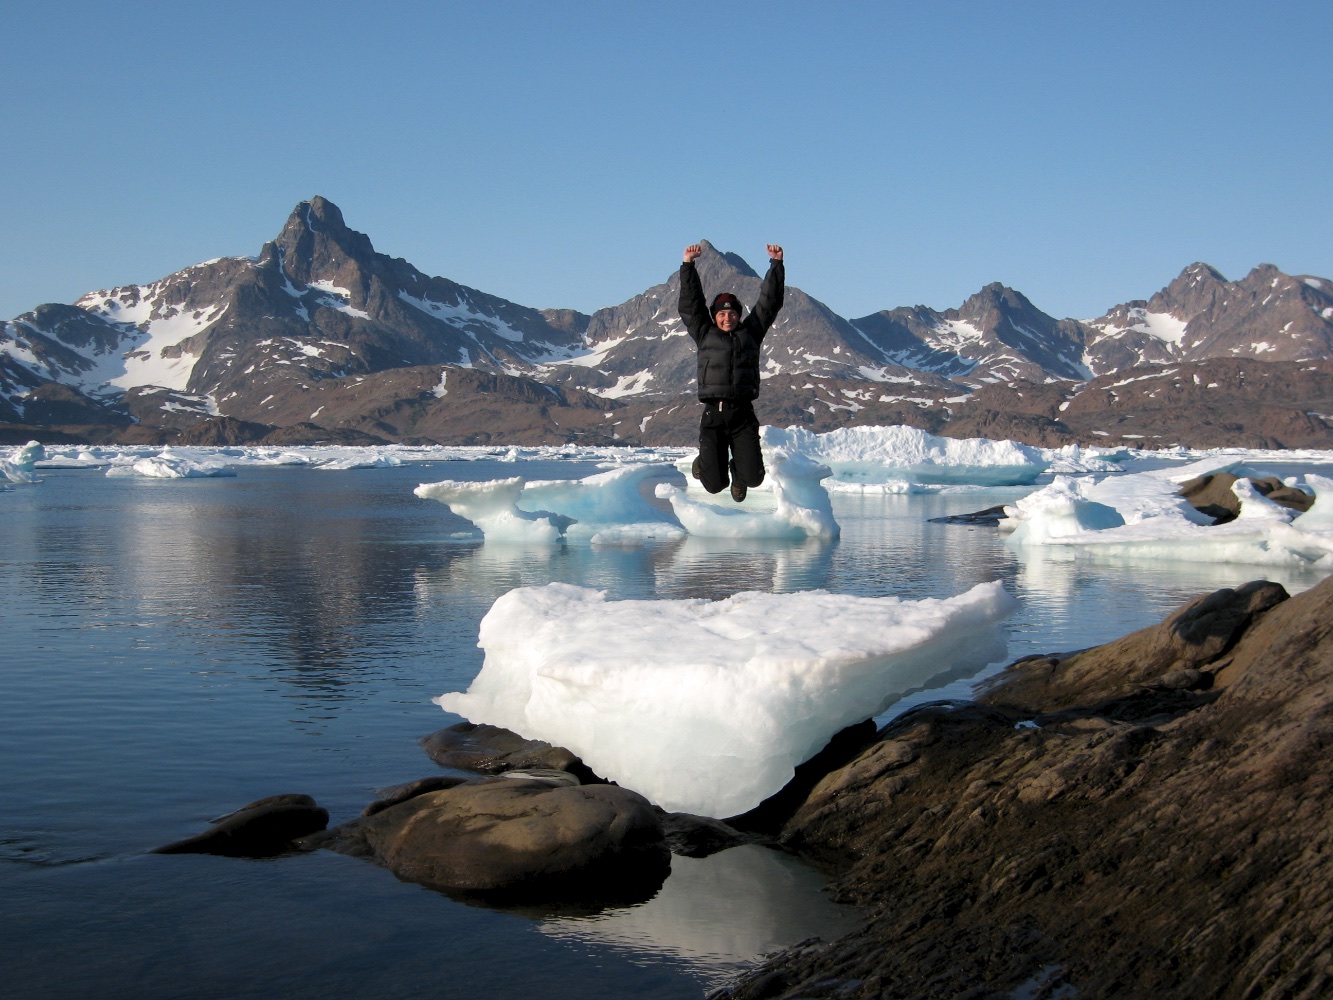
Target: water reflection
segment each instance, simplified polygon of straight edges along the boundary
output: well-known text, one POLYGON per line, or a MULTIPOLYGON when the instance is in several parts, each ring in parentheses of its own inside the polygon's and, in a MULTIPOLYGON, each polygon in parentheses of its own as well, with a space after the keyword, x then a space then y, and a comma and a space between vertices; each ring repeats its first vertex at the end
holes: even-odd
POLYGON ((657 596, 664 598, 692 598, 719 600, 745 590, 785 593, 826 588, 838 540, 808 539, 798 542, 712 539, 689 537, 674 547, 655 563, 653 580, 657 596))
POLYGON ((656 897, 644 904, 584 918, 563 918, 546 921, 539 925, 544 934, 563 940, 603 946, 628 953, 640 962, 667 961, 681 963, 709 989, 725 984, 764 955, 816 935, 829 941, 856 928, 862 916, 856 908, 832 903, 822 892, 825 877, 791 857, 758 845, 734 847, 703 859, 672 857, 672 874, 656 897))
MULTIPOLYGON (((1087 645, 1154 620, 1195 594, 1265 576, 1298 591, 1316 582, 1318 574, 1277 567, 1098 561, 1056 550, 1009 551, 994 528, 933 524, 927 519, 1014 499, 1022 490, 920 496, 834 494, 834 511, 843 529, 839 541, 765 542, 690 538, 635 547, 511 546, 486 543, 445 507, 411 496, 414 483, 432 478, 432 469, 409 468, 327 475, 304 469, 248 470, 233 480, 174 482, 111 480, 85 473, 54 474, 32 498, 55 498, 5 540, 6 559, 24 568, 35 614, 87 628, 138 627, 127 654, 151 658, 170 654, 193 671, 268 675, 324 705, 359 697, 356 688, 416 660, 438 663, 439 688, 469 681, 479 664, 475 628, 496 598, 512 588, 562 581, 605 590, 609 598, 720 599, 743 590, 785 592, 815 589, 871 596, 949 596, 998 578, 1025 604, 1010 626, 1020 655, 1026 640, 1087 645)), ((492 478, 502 473, 578 477, 590 471, 571 462, 529 470, 496 463, 454 463, 453 477, 492 478)))

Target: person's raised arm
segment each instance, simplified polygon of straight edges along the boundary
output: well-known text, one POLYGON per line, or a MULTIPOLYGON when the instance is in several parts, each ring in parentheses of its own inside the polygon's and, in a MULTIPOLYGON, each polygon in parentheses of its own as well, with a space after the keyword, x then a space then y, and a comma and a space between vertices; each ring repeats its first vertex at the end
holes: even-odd
POLYGON ((692 244, 684 249, 680 271, 679 313, 690 336, 697 342, 711 323, 711 319, 698 273, 694 262, 702 252, 700 244, 692 244))
POLYGON ((785 270, 783 250, 781 246, 769 243, 766 248, 770 258, 770 264, 761 287, 759 297, 752 311, 752 315, 761 332, 766 332, 776 319, 783 305, 785 293, 785 270))

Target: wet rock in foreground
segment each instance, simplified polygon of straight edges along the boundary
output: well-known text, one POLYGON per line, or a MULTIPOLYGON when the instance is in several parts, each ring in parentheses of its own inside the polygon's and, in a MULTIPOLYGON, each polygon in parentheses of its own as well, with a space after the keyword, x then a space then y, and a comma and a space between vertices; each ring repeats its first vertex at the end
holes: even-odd
POLYGON ((487 774, 498 774, 509 770, 542 769, 566 771, 576 775, 582 783, 595 783, 601 780, 570 750, 538 740, 527 739, 507 729, 490 725, 462 722, 437 731, 421 739, 420 743, 430 758, 441 766, 487 774))
POLYGON ((165 845, 150 852, 157 854, 207 854, 232 857, 271 857, 297 848, 297 839, 326 829, 330 815, 309 796, 301 794, 282 794, 258 800, 214 821, 210 829, 188 838, 165 845))
POLYGON ((778 957, 721 996, 744 1000, 762 997, 1311 997, 1333 995, 1333 823, 1333 578, 1292 599, 1273 584, 1258 583, 1201 597, 1163 623, 1093 650, 1030 659, 1007 669, 976 704, 924 706, 889 725, 871 747, 820 782, 781 833, 786 845, 845 865, 834 892, 873 910, 868 926, 832 943, 807 943, 778 957))
POLYGON ((475 894, 497 900, 522 899, 647 898, 659 887, 669 871, 670 858, 660 817, 648 801, 634 792, 611 785, 553 785, 535 780, 491 778, 418 794, 339 828, 328 846, 346 853, 370 856, 402 878, 452 893, 475 894))

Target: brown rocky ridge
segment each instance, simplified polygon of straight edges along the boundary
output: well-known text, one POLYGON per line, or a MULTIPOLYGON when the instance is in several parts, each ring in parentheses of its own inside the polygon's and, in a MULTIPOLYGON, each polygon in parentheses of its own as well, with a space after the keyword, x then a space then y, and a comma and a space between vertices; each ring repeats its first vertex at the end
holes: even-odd
MULTIPOLYGON (((156 282, 90 293, 73 304, 44 304, 0 326, 0 443, 360 443, 688 445, 697 431, 694 352, 675 311, 679 280, 672 262, 667 279, 623 303, 587 315, 565 308, 535 310, 424 272, 378 251, 326 198, 297 204, 278 235, 251 258, 223 258, 183 269, 156 282)), ((794 284, 766 344, 761 421, 822 431, 844 426, 905 424, 948 436, 1005 438, 1045 446, 1073 443, 1156 446, 1333 447, 1333 281, 1259 266, 1235 282, 1204 264, 1193 264, 1152 297, 1115 306, 1097 320, 1055 319, 1012 288, 993 281, 954 310, 902 307, 848 320, 794 284)), ((706 288, 754 301, 761 278, 743 258, 706 244, 698 265, 706 288)), ((799 279, 799 258, 789 254, 789 278, 799 279)))

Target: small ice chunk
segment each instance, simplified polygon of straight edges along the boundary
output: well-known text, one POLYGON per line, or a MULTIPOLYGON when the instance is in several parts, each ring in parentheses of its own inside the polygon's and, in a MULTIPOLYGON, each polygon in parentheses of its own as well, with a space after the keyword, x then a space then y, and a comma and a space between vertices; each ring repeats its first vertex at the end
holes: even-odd
POLYGON ((530 505, 556 511, 574 520, 565 534, 569 540, 586 540, 601 544, 628 543, 681 537, 684 533, 680 526, 671 521, 668 515, 646 499, 641 491, 647 481, 676 474, 672 466, 658 463, 620 466, 576 480, 531 481, 522 492, 522 499, 530 505))
POLYGON ((196 460, 167 448, 158 455, 123 461, 114 461, 107 470, 107 477, 136 477, 166 479, 232 477, 236 475, 235 471, 222 462, 214 460, 196 460))
POLYGON ((1305 473, 1305 485, 1315 493, 1316 500, 1309 509, 1295 518, 1293 523, 1296 528, 1303 532, 1326 533, 1333 533, 1333 479, 1312 473, 1305 473))
POLYGON ((684 491, 669 484, 659 484, 656 495, 666 498, 685 529, 693 536, 714 538, 803 540, 807 538, 830 539, 838 537, 840 528, 833 515, 830 498, 821 481, 832 474, 829 468, 787 445, 782 433, 766 427, 763 435, 768 473, 765 485, 773 494, 772 509, 746 509, 727 500, 728 506, 719 506, 693 499, 684 491))
POLYGON ((670 465, 658 464, 623 465, 579 480, 527 481, 520 477, 476 483, 449 481, 417 486, 415 495, 445 503, 457 514, 474 523, 489 541, 522 542, 545 544, 566 540, 605 544, 634 544, 683 536, 683 529, 641 495, 645 480, 675 474, 670 465))
POLYGON ((415 496, 436 500, 447 505, 454 513, 475 524, 489 541, 521 543, 554 544, 561 542, 573 519, 550 511, 527 511, 517 508, 517 501, 525 486, 525 481, 521 476, 507 479, 478 482, 443 481, 431 484, 420 484, 414 491, 415 496))
POLYGON ((1125 518, 1113 507, 1088 499, 1083 490, 1083 482, 1058 475, 1050 485, 1005 507, 1006 518, 1000 523, 1012 529, 1008 542, 1011 546, 1030 546, 1047 544, 1048 540, 1125 525, 1125 518))
POLYGON ((781 594, 745 592, 724 600, 606 600, 603 592, 561 583, 515 589, 499 598, 481 622, 478 644, 486 651, 483 667, 466 692, 440 695, 435 703, 473 722, 491 724, 571 749, 597 773, 639 792, 667 809, 723 817, 745 812, 776 791, 841 728, 875 716, 895 700, 942 674, 979 669, 1005 654, 997 623, 1017 606, 999 583, 992 581, 950 599, 907 600, 836 595, 821 591, 781 594))
POLYGON ((18 484, 31 484, 41 482, 41 478, 36 473, 37 463, 45 460, 46 454, 42 444, 32 439, 24 445, 15 449, 8 459, 0 459, 0 481, 6 481, 18 484))
POLYGON ((346 471, 356 469, 370 469, 399 467, 405 463, 398 455, 376 452, 345 455, 314 463, 313 468, 324 471, 346 471))

